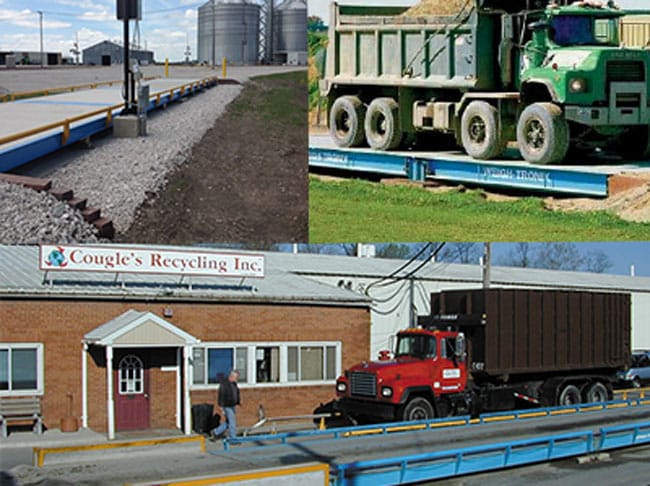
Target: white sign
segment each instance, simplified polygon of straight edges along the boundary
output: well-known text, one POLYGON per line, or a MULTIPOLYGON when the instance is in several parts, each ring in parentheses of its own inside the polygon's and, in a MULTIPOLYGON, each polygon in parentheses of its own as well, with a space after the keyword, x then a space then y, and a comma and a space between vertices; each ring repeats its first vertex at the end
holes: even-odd
POLYGON ((444 369, 443 372, 443 378, 447 379, 460 378, 461 374, 460 369, 444 369))
POLYGON ((236 277, 264 277, 265 265, 264 255, 229 253, 206 250, 174 250, 154 248, 138 248, 132 247, 40 245, 39 268, 46 271, 72 271, 128 273, 165 274, 203 276, 236 277))

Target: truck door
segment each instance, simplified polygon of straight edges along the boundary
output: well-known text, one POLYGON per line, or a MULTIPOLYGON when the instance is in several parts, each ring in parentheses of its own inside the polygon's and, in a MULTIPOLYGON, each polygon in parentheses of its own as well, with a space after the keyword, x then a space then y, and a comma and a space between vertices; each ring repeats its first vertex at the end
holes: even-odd
POLYGON ((440 346, 439 371, 440 389, 442 393, 452 393, 462 391, 465 386, 466 377, 464 357, 456 355, 456 338, 452 337, 443 337, 440 341, 440 346))

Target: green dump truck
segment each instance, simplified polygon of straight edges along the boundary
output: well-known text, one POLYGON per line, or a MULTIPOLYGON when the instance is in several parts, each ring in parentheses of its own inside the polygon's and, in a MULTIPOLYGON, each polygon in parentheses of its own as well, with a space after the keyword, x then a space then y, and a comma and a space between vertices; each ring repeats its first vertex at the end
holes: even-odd
POLYGON ((405 7, 347 6, 332 4, 324 77, 320 82, 321 95, 327 97, 329 130, 336 144, 341 147, 369 146, 377 150, 390 150, 411 145, 417 140, 448 134, 474 159, 499 158, 509 142, 516 142, 524 160, 538 164, 558 163, 571 154, 603 149, 617 153, 627 161, 650 158, 650 78, 650 49, 623 47, 619 41, 620 18, 625 14, 612 4, 602 5, 591 2, 576 2, 569 5, 546 4, 546 0, 467 0, 456 14, 441 16, 409 17, 405 7))

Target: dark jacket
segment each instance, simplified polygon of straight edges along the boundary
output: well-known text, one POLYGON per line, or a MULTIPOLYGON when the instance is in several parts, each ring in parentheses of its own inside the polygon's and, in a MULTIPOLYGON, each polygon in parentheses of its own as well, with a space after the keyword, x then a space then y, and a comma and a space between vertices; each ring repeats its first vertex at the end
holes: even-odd
POLYGON ((240 395, 238 386, 236 382, 231 382, 227 378, 221 381, 218 394, 218 405, 221 407, 233 407, 240 404, 240 395))

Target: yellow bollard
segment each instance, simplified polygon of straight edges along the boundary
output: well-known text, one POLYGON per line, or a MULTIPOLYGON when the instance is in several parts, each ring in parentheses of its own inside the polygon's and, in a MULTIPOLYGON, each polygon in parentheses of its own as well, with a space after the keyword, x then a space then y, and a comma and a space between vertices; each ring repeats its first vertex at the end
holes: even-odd
POLYGON ((168 78, 169 76, 169 67, 168 58, 165 58, 165 78, 168 78))
POLYGON ((325 418, 323 417, 321 417, 318 430, 326 430, 325 422, 325 418))
POLYGON ((223 57, 222 62, 222 78, 224 78, 226 77, 227 69, 227 62, 226 57, 223 57))

